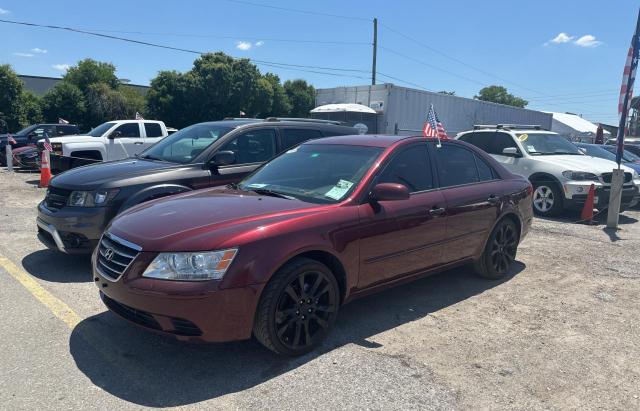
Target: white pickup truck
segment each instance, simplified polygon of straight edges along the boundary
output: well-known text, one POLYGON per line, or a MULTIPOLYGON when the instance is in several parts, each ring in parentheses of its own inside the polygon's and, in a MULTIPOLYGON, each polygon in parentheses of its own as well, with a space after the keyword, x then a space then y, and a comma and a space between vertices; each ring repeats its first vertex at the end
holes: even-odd
MULTIPOLYGON (((103 123, 84 135, 49 138, 53 149, 51 161, 52 172, 59 172, 80 166, 97 162, 117 160, 132 157, 159 141, 168 135, 167 127, 162 121, 146 120, 119 120, 103 123)), ((43 150, 44 140, 38 140, 38 149, 43 150)))

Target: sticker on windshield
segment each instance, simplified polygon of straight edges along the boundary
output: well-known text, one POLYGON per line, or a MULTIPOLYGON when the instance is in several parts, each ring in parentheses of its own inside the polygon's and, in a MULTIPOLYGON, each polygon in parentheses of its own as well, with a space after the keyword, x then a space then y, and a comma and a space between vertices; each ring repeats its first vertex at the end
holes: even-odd
POLYGON ((522 134, 518 136, 519 140, 523 142, 527 140, 528 138, 528 134, 522 134))
POLYGON ((336 185, 330 190, 325 194, 325 196, 333 199, 338 200, 342 198, 348 191, 353 185, 354 183, 346 180, 340 179, 336 185))
POLYGON ((526 146, 527 150, 527 151, 531 152, 535 152, 538 150, 536 150, 534 145, 529 144, 529 145, 526 146))
POLYGON ((255 183, 251 184, 250 184, 246 187, 255 188, 259 188, 257 189, 264 188, 266 185, 267 187, 267 184, 255 183))

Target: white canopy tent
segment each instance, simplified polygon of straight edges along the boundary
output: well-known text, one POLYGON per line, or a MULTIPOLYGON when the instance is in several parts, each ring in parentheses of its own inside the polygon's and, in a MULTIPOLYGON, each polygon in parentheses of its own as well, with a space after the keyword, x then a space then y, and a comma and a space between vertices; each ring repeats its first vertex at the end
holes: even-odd
MULTIPOLYGON (((577 115, 564 113, 548 112, 553 115, 551 131, 552 131, 571 139, 573 141, 578 141, 591 143, 595 140, 597 128, 597 125, 577 115)), ((611 138, 611 133, 603 129, 603 136, 605 141, 609 138, 611 138)))
POLYGON ((359 104, 341 103, 339 104, 328 104, 319 106, 315 108, 310 111, 312 113, 340 112, 344 112, 367 113, 376 114, 375 110, 369 107, 359 104))

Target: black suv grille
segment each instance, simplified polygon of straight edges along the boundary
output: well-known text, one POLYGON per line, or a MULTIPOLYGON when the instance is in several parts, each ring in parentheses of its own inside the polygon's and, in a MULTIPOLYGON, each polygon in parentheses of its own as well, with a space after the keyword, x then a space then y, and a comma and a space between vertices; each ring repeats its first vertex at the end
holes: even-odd
POLYGON ((71 193, 71 190, 67 190, 50 186, 49 187, 45 199, 45 203, 48 209, 59 209, 65 206, 69 197, 71 193))
MULTIPOLYGON (((607 184, 610 184, 612 180, 612 173, 603 173, 602 176, 603 182, 607 184)), ((632 181, 632 173, 625 172, 624 175, 624 183, 628 183, 632 181)))
POLYGON ((118 280, 141 250, 141 247, 118 238, 108 233, 104 233, 100 241, 98 248, 97 268, 101 274, 106 278, 113 281, 118 280))

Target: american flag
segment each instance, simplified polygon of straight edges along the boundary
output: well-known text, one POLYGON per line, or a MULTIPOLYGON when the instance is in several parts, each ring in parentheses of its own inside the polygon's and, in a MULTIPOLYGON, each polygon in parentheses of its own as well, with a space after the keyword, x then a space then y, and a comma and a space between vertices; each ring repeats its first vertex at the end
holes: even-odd
POLYGON ((135 117, 136 120, 144 120, 144 119, 140 113, 138 112, 136 112, 135 117))
POLYGON ((633 88, 638 64, 639 52, 639 43, 640 15, 639 15, 635 33, 632 38, 631 45, 629 49, 623 73, 623 77, 620 92, 618 108, 618 113, 620 119, 617 137, 617 146, 616 161, 620 166, 624 150, 624 136, 626 131, 627 121, 626 123, 630 103, 633 95, 633 88))
POLYGON ((48 133, 45 130, 44 135, 44 148, 46 151, 53 152, 52 144, 51 144, 48 133))
POLYGON ((14 145, 12 144, 17 144, 17 143, 14 137, 9 133, 7 136, 7 140, 8 144, 14 145))
POLYGON ((431 105, 427 116, 427 120, 423 127, 423 135, 426 137, 436 137, 440 139, 448 139, 448 135, 447 135, 443 125, 440 121, 434 109, 433 105, 431 105))

